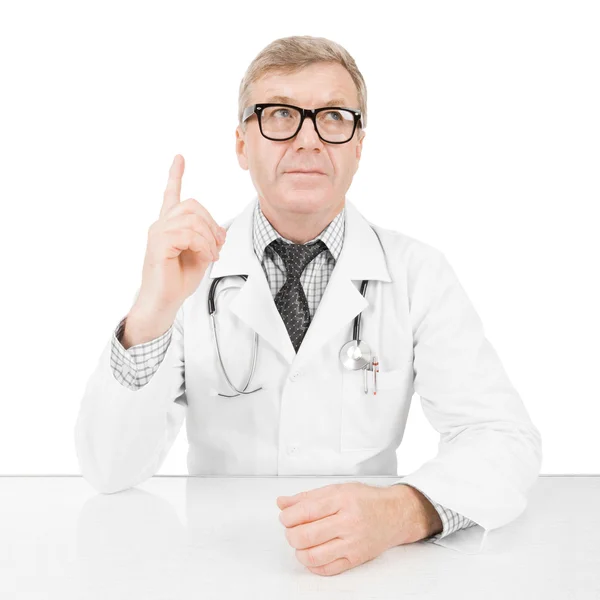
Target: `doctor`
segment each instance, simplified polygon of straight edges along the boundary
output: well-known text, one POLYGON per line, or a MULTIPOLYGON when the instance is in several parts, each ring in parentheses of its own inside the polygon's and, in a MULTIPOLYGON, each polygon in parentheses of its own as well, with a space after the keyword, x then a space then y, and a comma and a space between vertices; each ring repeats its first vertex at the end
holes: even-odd
POLYGON ((87 384, 75 428, 76 449, 83 477, 100 492, 111 493, 142 483, 160 468, 186 417, 189 474, 272 475, 397 475, 396 449, 400 447, 413 393, 418 392, 426 418, 441 435, 437 455, 393 486, 377 487, 355 482, 331 485, 276 499, 285 534, 299 561, 316 574, 334 575, 372 559, 391 547, 423 539, 443 545, 508 524, 523 512, 542 463, 541 438, 485 334, 478 315, 442 252, 405 234, 368 222, 346 196, 361 157, 366 116, 366 87, 354 61, 341 46, 323 38, 298 37, 275 40, 256 57, 242 80, 236 150, 240 166, 249 171, 258 194, 241 213, 220 227, 203 204, 192 198, 180 202, 184 158, 177 154, 171 166, 159 219, 150 226, 140 288, 129 313, 120 321, 87 384), (366 345, 361 359, 356 340, 366 345), (211 311, 208 298, 211 291, 216 303, 211 311), (360 336, 354 335, 359 315, 360 336))

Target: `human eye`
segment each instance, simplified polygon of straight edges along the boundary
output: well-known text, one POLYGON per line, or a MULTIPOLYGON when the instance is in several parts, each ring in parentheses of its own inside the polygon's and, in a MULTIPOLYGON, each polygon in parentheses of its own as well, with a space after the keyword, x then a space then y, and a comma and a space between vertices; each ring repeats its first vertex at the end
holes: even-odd
POLYGON ((325 118, 335 121, 338 120, 343 120, 343 118, 342 114, 338 111, 334 110, 329 110, 331 111, 324 111, 325 115, 325 118))

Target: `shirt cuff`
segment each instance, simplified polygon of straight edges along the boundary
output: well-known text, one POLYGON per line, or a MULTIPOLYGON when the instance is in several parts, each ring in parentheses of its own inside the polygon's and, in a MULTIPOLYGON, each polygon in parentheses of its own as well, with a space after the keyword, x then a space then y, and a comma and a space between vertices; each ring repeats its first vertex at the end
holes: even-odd
POLYGON ((171 340, 173 326, 160 336, 152 340, 125 349, 121 343, 127 317, 125 315, 121 320, 113 333, 111 351, 111 365, 116 378, 122 383, 133 389, 138 389, 149 381, 160 365, 168 349, 171 340))

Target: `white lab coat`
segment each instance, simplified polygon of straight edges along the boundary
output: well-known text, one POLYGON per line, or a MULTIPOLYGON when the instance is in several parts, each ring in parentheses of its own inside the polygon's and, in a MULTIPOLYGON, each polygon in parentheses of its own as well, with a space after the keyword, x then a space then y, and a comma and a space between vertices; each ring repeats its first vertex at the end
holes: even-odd
POLYGON ((116 380, 110 364, 110 338, 85 388, 75 428, 76 450, 83 477, 99 492, 112 493, 139 484, 157 472, 186 419, 189 446, 187 464, 190 475, 397 475, 396 450, 401 443, 413 392, 420 396, 425 416, 440 435, 437 455, 400 480, 415 486, 432 499, 479 524, 435 542, 460 549, 459 539, 472 547, 474 533, 482 542, 487 532, 510 522, 525 510, 528 493, 540 471, 542 457, 541 438, 516 390, 511 384, 494 349, 484 335, 483 324, 442 252, 409 236, 368 222, 346 198, 346 231, 342 252, 297 355, 273 300, 266 278, 252 248, 252 219, 256 196, 238 216, 226 223, 227 237, 218 261, 210 265, 197 290, 183 303, 176 318, 170 345, 161 365, 148 383, 139 390, 130 390, 116 380), (353 319, 361 310, 361 337, 379 358, 378 393, 364 395, 362 371, 348 371, 339 363, 341 345, 352 339, 353 319), (230 377, 239 388, 249 373, 255 331, 260 339, 255 375, 248 389, 263 386, 259 392, 227 399, 216 393, 232 394, 219 367, 207 305, 207 292, 215 276, 247 274, 248 278, 231 277, 220 282, 217 315, 220 348, 230 377), (362 279, 370 279, 365 299, 359 291, 362 279))

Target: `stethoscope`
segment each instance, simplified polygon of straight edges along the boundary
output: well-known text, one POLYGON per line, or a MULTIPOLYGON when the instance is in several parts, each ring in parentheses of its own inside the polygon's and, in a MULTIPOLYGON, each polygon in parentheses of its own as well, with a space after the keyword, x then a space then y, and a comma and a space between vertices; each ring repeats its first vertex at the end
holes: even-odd
MULTIPOLYGON (((360 337, 361 312, 354 318, 353 339, 342 346, 339 353, 339 357, 342 364, 346 369, 351 371, 364 369, 365 387, 365 393, 367 393, 367 386, 366 379, 368 370, 374 370, 374 382, 376 386, 377 358, 371 356, 371 351, 369 347, 360 337)), ((216 311, 216 305, 215 290, 219 282, 226 277, 233 276, 241 277, 246 281, 247 275, 232 275, 215 278, 211 285, 208 296, 208 309, 211 320, 215 345, 221 368, 227 382, 237 393, 230 395, 218 393, 219 396, 228 397, 235 397, 241 394, 250 394, 262 389, 262 386, 250 391, 246 391, 255 371, 258 348, 258 334, 254 331, 254 339, 253 352, 251 360, 251 372, 243 388, 239 389, 233 384, 228 375, 224 366, 218 340, 215 317, 216 311)), ((369 280, 363 280, 360 291, 364 298, 369 280)))

